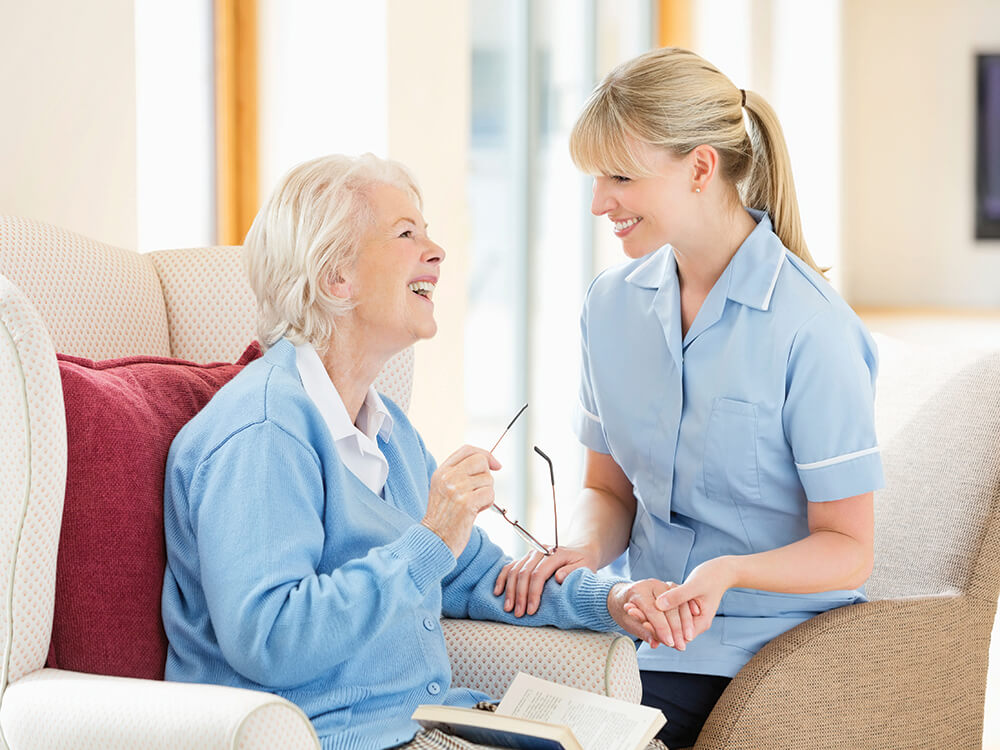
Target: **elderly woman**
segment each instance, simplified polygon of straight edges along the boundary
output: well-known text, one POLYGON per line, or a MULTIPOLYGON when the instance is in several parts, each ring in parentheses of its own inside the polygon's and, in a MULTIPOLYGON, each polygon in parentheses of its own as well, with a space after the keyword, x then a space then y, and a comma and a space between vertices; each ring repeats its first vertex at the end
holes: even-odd
MULTIPOLYGON (((492 591, 495 578, 509 560, 473 522, 494 500, 492 471, 501 467, 489 452, 465 445, 438 466, 403 412, 371 387, 376 375, 394 354, 436 332, 433 297, 446 253, 428 237, 416 184, 402 165, 367 156, 329 156, 302 164, 287 174, 255 220, 245 242, 246 265, 259 306, 259 331, 265 355, 242 370, 177 436, 169 454, 165 492, 165 518, 168 560, 163 597, 164 624, 169 640, 166 679, 220 684, 272 691, 298 704, 311 719, 325 748, 385 748, 410 741, 420 728, 409 718, 417 704, 434 702, 471 707, 488 696, 450 687, 450 668, 439 624, 441 615, 515 621, 492 591)), ((550 589, 530 623, 607 630, 620 626, 647 640, 654 635, 623 612, 628 599, 653 602, 643 583, 631 585, 580 569, 550 589)))

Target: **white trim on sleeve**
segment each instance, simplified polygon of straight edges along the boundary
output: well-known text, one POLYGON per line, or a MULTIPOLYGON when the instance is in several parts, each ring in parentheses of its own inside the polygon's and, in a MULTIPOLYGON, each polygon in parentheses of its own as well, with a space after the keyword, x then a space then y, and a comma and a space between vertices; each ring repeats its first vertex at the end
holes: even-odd
POLYGON ((842 455, 828 459, 810 463, 802 464, 796 462, 797 469, 804 470, 816 469, 838 464, 853 459, 880 452, 880 446, 875 447, 842 455))
POLYGON ((579 407, 583 415, 600 425, 602 423, 599 417, 593 414, 586 409, 581 403, 579 407))

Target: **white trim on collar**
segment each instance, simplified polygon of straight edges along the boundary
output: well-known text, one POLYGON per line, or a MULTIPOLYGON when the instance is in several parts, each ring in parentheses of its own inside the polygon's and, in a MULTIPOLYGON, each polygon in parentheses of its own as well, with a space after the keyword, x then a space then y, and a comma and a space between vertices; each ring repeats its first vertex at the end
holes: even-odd
POLYGON ((773 275, 771 283, 762 305, 762 311, 768 311, 771 299, 776 286, 779 275, 785 260, 785 253, 781 253, 773 275))
POLYGON ((640 287, 654 289, 660 288, 664 281, 664 276, 668 268, 673 269, 675 264, 672 245, 667 244, 652 252, 635 267, 625 278, 626 282, 640 287))

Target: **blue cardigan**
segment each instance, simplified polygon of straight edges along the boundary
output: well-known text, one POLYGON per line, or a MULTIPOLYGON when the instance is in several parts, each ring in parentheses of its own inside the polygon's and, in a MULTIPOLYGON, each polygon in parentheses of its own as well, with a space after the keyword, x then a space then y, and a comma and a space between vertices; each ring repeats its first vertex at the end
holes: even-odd
POLYGON ((487 696, 450 686, 450 667, 438 618, 442 616, 605 630, 617 628, 606 609, 607 593, 616 581, 578 569, 561 586, 549 580, 537 615, 516 620, 491 593, 496 575, 509 558, 477 527, 457 561, 441 539, 421 524, 435 462, 405 415, 387 399, 394 425, 389 441, 378 440, 390 468, 383 501, 342 465, 322 417, 301 386, 292 343, 282 340, 225 386, 175 438, 168 457, 165 487, 166 570, 162 602, 164 625, 169 640, 166 679, 267 690, 297 703, 312 720, 324 748, 382 748, 408 741, 419 728, 409 717, 417 704, 434 703, 469 706, 487 696))

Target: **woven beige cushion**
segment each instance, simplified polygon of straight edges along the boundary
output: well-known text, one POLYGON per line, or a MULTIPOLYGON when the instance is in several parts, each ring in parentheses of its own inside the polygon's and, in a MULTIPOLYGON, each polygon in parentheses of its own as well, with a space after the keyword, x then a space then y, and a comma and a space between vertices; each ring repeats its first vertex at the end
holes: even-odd
POLYGON ((886 488, 876 493, 875 567, 867 588, 870 599, 881 599, 965 591, 996 498, 1000 497, 1000 353, 923 347, 885 340, 880 341, 885 377, 880 380, 877 413, 886 479, 886 488))
POLYGON ((160 281, 167 315, 172 356, 196 362, 235 361, 255 337, 256 302, 244 270, 239 247, 207 247, 157 251, 148 255, 160 281))
POLYGON ((634 643, 628 638, 619 634, 560 630, 549 627, 534 628, 468 620, 443 619, 442 626, 452 668, 452 683, 456 686, 476 689, 498 699, 504 695, 518 672, 524 671, 543 679, 636 703, 641 699, 641 689, 634 643))
POLYGON ((97 359, 113 358, 136 354, 170 356, 169 336, 163 298, 155 270, 146 256, 104 244, 52 226, 15 217, 0 216, 0 273, 18 286, 35 307, 46 326, 56 351, 97 359))

